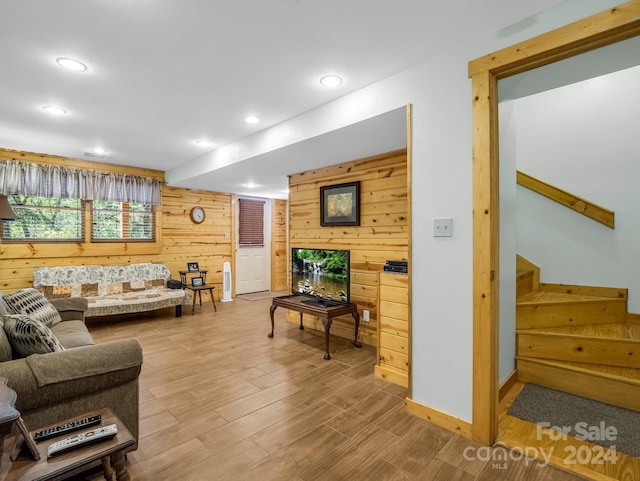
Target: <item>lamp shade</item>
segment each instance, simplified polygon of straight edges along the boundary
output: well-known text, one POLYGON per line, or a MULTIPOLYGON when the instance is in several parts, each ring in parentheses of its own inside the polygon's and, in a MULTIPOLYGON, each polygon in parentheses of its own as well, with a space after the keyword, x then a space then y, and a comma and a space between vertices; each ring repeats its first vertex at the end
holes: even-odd
POLYGON ((15 214, 8 201, 8 197, 4 195, 0 195, 0 221, 12 221, 17 218, 15 214))

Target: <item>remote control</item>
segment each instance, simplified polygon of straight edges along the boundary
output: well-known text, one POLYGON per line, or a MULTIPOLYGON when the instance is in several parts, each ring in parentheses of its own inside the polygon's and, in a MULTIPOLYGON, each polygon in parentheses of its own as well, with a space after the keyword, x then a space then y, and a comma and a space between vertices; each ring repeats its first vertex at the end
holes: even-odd
POLYGON ((34 436, 35 443, 48 439, 80 430, 95 425, 100 424, 101 420, 100 414, 95 416, 87 417, 69 422, 65 424, 57 426, 41 431, 36 432, 34 436))
POLYGON ((117 428, 115 424, 107 425, 84 433, 78 434, 51 444, 48 448, 48 458, 68 451, 76 448, 114 437, 117 433, 117 428))

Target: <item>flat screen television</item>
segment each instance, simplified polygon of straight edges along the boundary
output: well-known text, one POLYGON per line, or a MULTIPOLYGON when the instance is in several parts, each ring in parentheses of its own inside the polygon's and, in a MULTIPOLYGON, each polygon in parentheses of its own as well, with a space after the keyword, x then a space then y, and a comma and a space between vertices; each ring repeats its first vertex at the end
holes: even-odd
POLYGON ((310 298, 309 303, 316 303, 320 305, 333 305, 341 303, 348 304, 350 300, 350 250, 292 248, 291 263, 291 294, 306 296, 310 298))

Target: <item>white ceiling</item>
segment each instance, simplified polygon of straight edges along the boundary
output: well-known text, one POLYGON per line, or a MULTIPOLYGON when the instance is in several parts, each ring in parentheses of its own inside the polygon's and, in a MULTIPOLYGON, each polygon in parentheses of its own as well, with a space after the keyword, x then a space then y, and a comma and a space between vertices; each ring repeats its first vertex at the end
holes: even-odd
MULTIPOLYGON (((523 20, 562 0, 450 0, 446 1, 405 0, 0 0, 0 66, 0 147, 165 170, 202 156, 206 151, 218 148, 294 117, 443 52, 523 20), (54 60, 59 57, 72 57, 86 63, 89 70, 79 73, 61 69, 54 60), (324 74, 338 74, 345 80, 338 88, 326 89, 317 82, 324 74), (57 105, 67 109, 67 116, 52 116, 41 111, 43 105, 57 105), (84 155, 98 145, 110 152, 103 160, 84 155), (216 145, 205 150, 193 142, 204 137, 216 145), (243 121, 249 113, 258 116, 262 122, 251 126, 243 121)), ((286 175, 364 155, 357 150, 350 134, 378 139, 377 149, 390 150, 403 141, 404 117, 403 108, 382 119, 319 138, 291 147, 297 156, 286 155, 285 149, 217 171, 222 184, 206 182, 205 176, 185 182, 183 187, 240 193, 248 172, 271 179, 265 190, 270 196, 285 197, 286 175), (305 156, 305 165, 295 164, 311 143, 316 152, 340 143, 329 156, 305 156), (382 121, 392 122, 397 128, 379 129, 382 121), (388 139, 377 132, 390 131, 388 139)))

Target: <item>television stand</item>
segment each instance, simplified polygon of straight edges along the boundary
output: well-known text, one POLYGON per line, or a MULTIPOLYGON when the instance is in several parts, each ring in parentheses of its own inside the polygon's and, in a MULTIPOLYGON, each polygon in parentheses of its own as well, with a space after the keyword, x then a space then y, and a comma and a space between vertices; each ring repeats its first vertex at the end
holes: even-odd
POLYGON ((342 315, 351 314, 355 321, 355 338, 351 343, 357 348, 361 348, 362 344, 358 340, 358 334, 360 319, 356 304, 352 303, 348 304, 341 303, 332 305, 325 303, 324 305, 316 301, 297 295, 274 297, 270 309, 271 331, 268 335, 269 339, 274 336, 274 313, 277 307, 283 307, 300 313, 300 324, 299 329, 304 330, 303 319, 303 314, 309 314, 319 317, 322 321, 325 331, 325 349, 324 360, 332 359, 329 352, 330 330, 333 318, 342 315))

